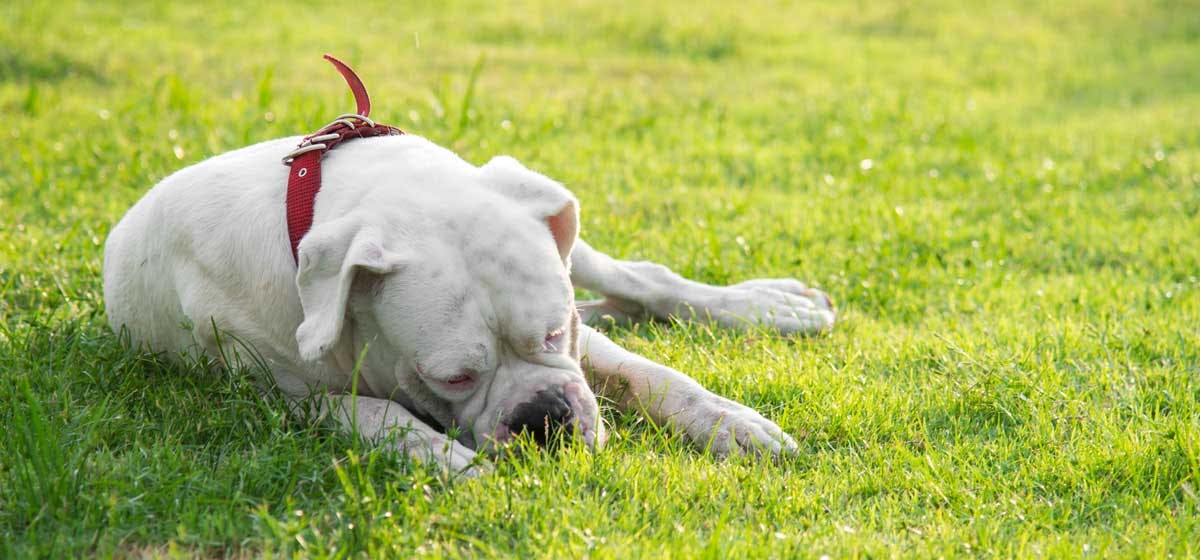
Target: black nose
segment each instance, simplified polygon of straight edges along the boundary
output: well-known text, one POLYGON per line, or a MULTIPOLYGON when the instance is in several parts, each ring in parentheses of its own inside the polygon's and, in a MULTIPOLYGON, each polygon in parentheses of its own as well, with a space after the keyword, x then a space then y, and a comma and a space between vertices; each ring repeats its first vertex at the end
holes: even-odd
POLYGON ((508 425, 514 436, 527 431, 539 445, 545 447, 550 442, 555 441, 572 418, 573 414, 561 387, 553 387, 538 392, 532 400, 517 406, 509 417, 508 425))

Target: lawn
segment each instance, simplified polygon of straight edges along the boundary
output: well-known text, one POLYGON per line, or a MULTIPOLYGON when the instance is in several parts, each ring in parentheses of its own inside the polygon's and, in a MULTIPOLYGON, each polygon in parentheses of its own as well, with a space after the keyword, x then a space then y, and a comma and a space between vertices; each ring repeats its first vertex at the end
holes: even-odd
POLYGON ((101 555, 365 557, 462 556, 681 558, 916 556, 1188 557, 1200 554, 1200 7, 1195 1, 1059 2, 632 3, 532 1, 501 7, 493 3, 292 3, 76 2, 0 2, 0 386, 0 557, 101 555), (733 333, 698 324, 651 324, 610 331, 618 341, 761 411, 797 437, 800 453, 780 462, 714 459, 637 416, 607 409, 610 445, 594 456, 576 448, 501 462, 483 479, 446 483, 433 470, 288 413, 281 399, 255 391, 253 371, 227 372, 203 362, 184 367, 126 349, 106 325, 100 277, 104 237, 123 212, 160 178, 183 166, 250 143, 309 131, 354 106, 322 52, 336 53, 357 69, 373 93, 374 117, 447 145, 475 164, 505 152, 569 186, 582 201, 584 238, 619 257, 659 261, 698 281, 726 283, 767 276, 796 277, 828 291, 840 305, 840 323, 828 337, 793 340, 768 332, 733 333))

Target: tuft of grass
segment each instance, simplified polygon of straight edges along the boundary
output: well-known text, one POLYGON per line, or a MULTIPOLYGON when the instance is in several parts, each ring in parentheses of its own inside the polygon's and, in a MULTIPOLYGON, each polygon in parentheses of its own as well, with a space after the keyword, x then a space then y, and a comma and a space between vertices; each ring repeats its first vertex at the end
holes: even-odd
POLYGON ((7 116, 0 176, 0 556, 515 556, 520 557, 1195 556, 1200 482, 1200 250, 1195 242, 1200 204, 1200 12, 1186 2, 916 3, 829 4, 668 2, 635 6, 534 1, 499 11, 476 1, 404 8, 370 1, 352 17, 334 7, 212 3, 17 2, 0 5, 0 112, 7 116), (179 365, 129 349, 105 325, 100 278, 103 239, 125 210, 159 179, 186 165, 253 142, 309 131, 351 108, 342 82, 319 56, 328 51, 352 63, 371 88, 375 119, 427 136, 477 163, 504 152, 567 184, 581 200, 584 237, 619 258, 655 260, 702 282, 730 283, 756 277, 797 277, 832 293, 843 315, 833 334, 791 341, 767 331, 727 332, 702 324, 653 324, 612 331, 618 341, 762 411, 798 438, 802 452, 782 461, 715 460, 638 415, 605 410, 611 442, 597 455, 575 447, 505 458, 483 479, 447 484, 431 469, 300 416, 262 384, 254 369, 226 371, 203 359, 179 365))

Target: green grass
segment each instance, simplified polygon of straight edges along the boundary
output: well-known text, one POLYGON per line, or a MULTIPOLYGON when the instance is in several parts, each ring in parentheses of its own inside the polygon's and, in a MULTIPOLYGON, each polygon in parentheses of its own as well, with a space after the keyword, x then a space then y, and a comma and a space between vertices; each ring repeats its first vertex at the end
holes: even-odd
POLYGON ((1121 2, 926 2, 635 4, 531 2, 502 9, 491 3, 338 8, 332 3, 186 5, 182 3, 6 2, 0 8, 0 448, 0 556, 173 555, 669 557, 1028 556, 1196 556, 1200 551, 1200 7, 1195 1, 1121 2), (584 236, 595 246, 622 257, 656 260, 702 282, 727 283, 762 276, 793 276, 818 285, 839 301, 842 321, 832 335, 811 341, 714 331, 702 325, 651 325, 613 333, 619 341, 762 411, 799 439, 800 455, 777 464, 713 459, 639 418, 607 410, 611 445, 594 456, 575 450, 503 463, 482 479, 447 486, 421 466, 288 414, 278 399, 256 395, 248 373, 178 366, 125 349, 104 321, 100 275, 103 239, 122 213, 160 178, 182 166, 252 142, 309 131, 353 104, 321 53, 334 52, 355 66, 373 93, 376 118, 430 137, 477 163, 504 152, 568 184, 583 201, 584 236))

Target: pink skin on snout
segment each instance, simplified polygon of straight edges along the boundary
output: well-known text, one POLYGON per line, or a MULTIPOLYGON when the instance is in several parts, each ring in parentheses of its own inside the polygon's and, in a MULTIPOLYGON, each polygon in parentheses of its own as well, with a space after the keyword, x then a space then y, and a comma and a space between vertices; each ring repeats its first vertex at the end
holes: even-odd
POLYGON ((594 423, 589 415, 579 413, 587 407, 584 403, 595 402, 595 397, 590 389, 584 385, 575 383, 564 386, 564 394, 572 411, 575 411, 574 420, 577 431, 588 446, 594 449, 599 449, 604 445, 605 435, 601 425, 601 420, 598 414, 594 416, 594 423))
MULTIPOLYGON (((597 427, 601 422, 597 413, 588 403, 593 402, 595 398, 591 391, 585 384, 573 382, 561 386, 568 405, 573 413, 570 422, 574 430, 590 448, 597 449, 603 446, 605 439, 604 429, 597 427)), ((500 421, 493 430, 491 436, 487 438, 482 451, 495 452, 513 439, 514 435, 507 423, 500 421)), ((506 406, 506 410, 511 411, 522 403, 517 403, 513 406, 506 406)))

